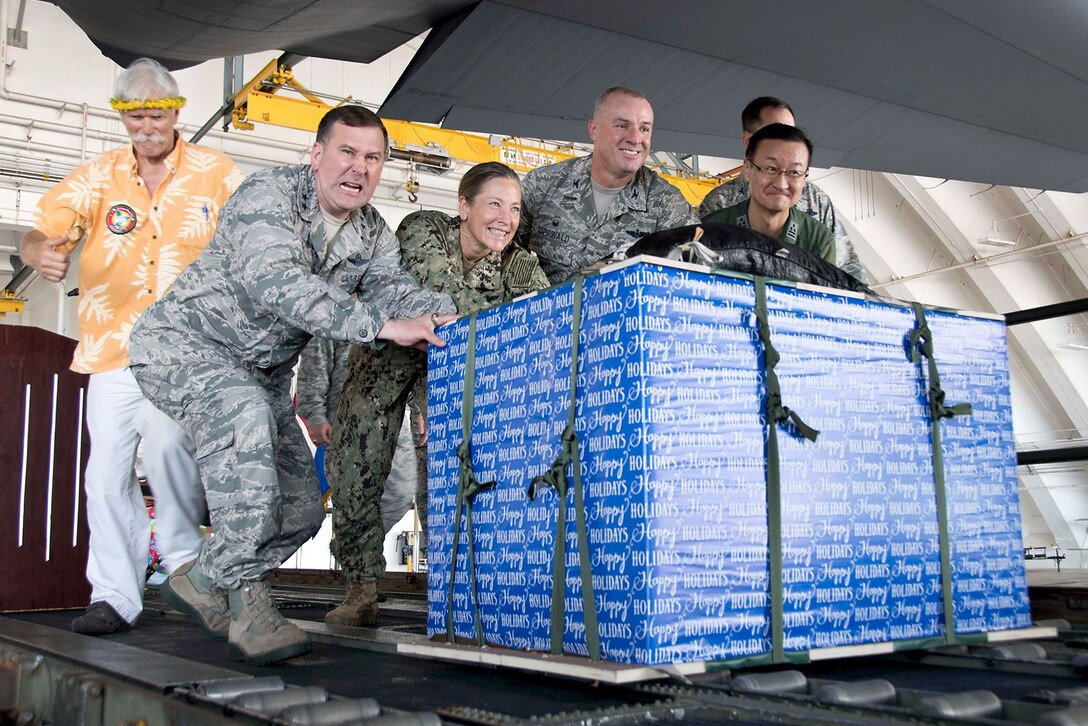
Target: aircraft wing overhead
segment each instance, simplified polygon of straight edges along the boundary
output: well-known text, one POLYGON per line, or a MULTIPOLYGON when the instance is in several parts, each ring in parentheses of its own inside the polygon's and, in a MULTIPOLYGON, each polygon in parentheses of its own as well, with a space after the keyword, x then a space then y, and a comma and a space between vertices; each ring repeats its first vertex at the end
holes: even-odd
POLYGON ((629 85, 645 91, 655 107, 655 149, 738 158, 743 155, 739 138, 739 110, 756 95, 774 95, 788 99, 816 146, 815 164, 1077 192, 1088 190, 1088 137, 1081 122, 1088 114, 1088 56, 1073 51, 1088 29, 1088 7, 1070 0, 1040 6, 1009 0, 958 0, 954 2, 838 0, 747 3, 717 0, 551 0, 485 0, 441 33, 433 33, 380 110, 388 117, 437 122, 451 128, 587 141, 585 122, 597 93, 610 85, 629 85))
POLYGON ((258 0, 254 2, 221 2, 217 0, 116 0, 50 0, 76 22, 103 53, 122 66, 143 55, 155 58, 173 70, 222 57, 272 50, 289 51, 300 55, 368 63, 426 31, 429 27, 473 4, 464 0, 258 0))
POLYGON ((441 122, 449 128, 555 139, 586 140, 585 122, 597 93, 610 85, 629 85, 643 90, 655 105, 655 149, 740 158, 739 113, 747 101, 762 94, 787 98, 816 145, 815 164, 1075 192, 1088 191, 1088 137, 1082 123, 1088 115, 1088 55, 1081 52, 1088 29, 1088 6, 1079 0, 1026 3, 1021 0, 771 0, 755 3, 736 0, 398 0, 269 0, 235 4, 206 0, 116 0, 105 13, 100 0, 51 0, 76 21, 103 52, 121 64, 145 54, 176 68, 215 58, 274 49, 319 57, 367 63, 432 27, 424 46, 386 100, 380 113, 395 119, 441 122))

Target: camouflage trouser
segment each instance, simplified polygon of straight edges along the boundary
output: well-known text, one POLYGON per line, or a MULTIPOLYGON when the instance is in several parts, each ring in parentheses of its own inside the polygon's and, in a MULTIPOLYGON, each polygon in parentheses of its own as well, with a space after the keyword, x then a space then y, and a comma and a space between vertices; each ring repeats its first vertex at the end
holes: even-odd
POLYGON ((133 365, 132 371, 148 399, 187 429, 197 448, 197 459, 206 491, 213 535, 204 542, 198 560, 201 570, 223 588, 238 588, 241 581, 263 579, 317 532, 324 518, 312 459, 296 420, 290 396, 291 370, 248 370, 216 361, 198 363, 133 365))
MULTIPOLYGON (((349 581, 374 580, 383 574, 385 566, 383 553, 384 531, 379 505, 390 470, 409 395, 413 392, 423 411, 426 403, 426 356, 420 351, 389 345, 380 350, 354 346, 349 357, 349 372, 340 398, 326 467, 332 491, 333 512, 331 549, 349 581)), ((423 442, 424 429, 413 425, 419 482, 416 499, 418 513, 426 532, 426 448, 423 442)))

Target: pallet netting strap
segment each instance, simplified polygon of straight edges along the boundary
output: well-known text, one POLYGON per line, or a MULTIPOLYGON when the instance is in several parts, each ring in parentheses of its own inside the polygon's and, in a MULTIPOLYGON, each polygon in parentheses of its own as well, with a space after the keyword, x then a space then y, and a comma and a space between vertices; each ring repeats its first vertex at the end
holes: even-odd
POLYGON ((755 314, 758 324, 758 335, 763 347, 766 397, 765 407, 767 432, 766 475, 768 522, 768 551, 770 582, 772 660, 777 663, 784 661, 784 608, 783 604, 782 549, 781 485, 777 432, 778 424, 791 420, 805 438, 814 442, 820 432, 805 425, 798 415, 782 404, 781 390, 775 369, 781 357, 772 343, 769 323, 765 279, 757 276, 753 278, 755 289, 755 314))
POLYGON ((554 549, 551 606, 551 654, 563 654, 563 635, 565 628, 565 599, 567 495, 570 488, 567 472, 570 467, 574 486, 577 538, 582 588, 583 614, 586 631, 586 645, 591 660, 600 660, 599 633, 590 560, 581 468, 579 439, 575 430, 579 344, 584 277, 580 276, 574 279, 572 322, 571 376, 567 426, 562 433, 560 453, 549 468, 529 483, 528 498, 534 500, 539 488, 546 485, 555 489, 558 496, 557 522, 554 549))
POLYGON ((932 332, 927 323, 923 306, 918 303, 911 303, 915 313, 917 327, 909 333, 911 360, 919 363, 919 354, 926 358, 928 370, 928 394, 931 419, 935 422, 942 418, 948 418, 960 415, 971 415, 973 406, 969 403, 962 403, 951 406, 945 406, 946 393, 941 387, 938 369, 934 356, 933 337, 932 332))
POLYGON ((478 316, 474 313, 470 318, 466 347, 465 374, 462 407, 463 438, 456 451, 460 460, 456 512, 453 522, 453 533, 447 606, 447 642, 455 643, 455 631, 453 619, 454 592, 462 513, 465 512, 470 588, 477 644, 482 647, 484 643, 476 580, 472 510, 473 501, 478 493, 496 487, 495 481, 482 483, 477 480, 472 468, 471 443, 472 412, 474 407, 476 322, 478 316))
POLYGON ((756 305, 755 312, 758 322, 758 334, 763 347, 766 377, 766 411, 769 424, 778 424, 790 420, 802 436, 810 441, 815 442, 820 432, 806 424, 798 414, 782 403, 781 389, 775 369, 780 361, 780 356, 772 342, 768 314, 765 277, 754 277, 756 296, 756 305))
POLYGON ((920 363, 920 356, 925 358, 927 363, 927 388, 930 424, 933 473, 935 486, 942 586, 943 613, 945 629, 945 641, 949 644, 956 643, 951 571, 950 541, 947 496, 940 422, 942 418, 972 414, 971 403, 963 403, 951 406, 945 406, 946 393, 941 387, 938 369, 934 355, 933 336, 926 319, 924 307, 918 303, 912 303, 917 326, 908 335, 911 362, 920 363))

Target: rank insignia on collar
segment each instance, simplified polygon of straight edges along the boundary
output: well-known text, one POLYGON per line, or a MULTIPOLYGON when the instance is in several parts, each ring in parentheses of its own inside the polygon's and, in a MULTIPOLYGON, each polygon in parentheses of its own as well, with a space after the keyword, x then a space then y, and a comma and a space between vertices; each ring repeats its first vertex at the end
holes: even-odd
POLYGON ((799 234, 799 228, 798 224, 794 220, 790 220, 787 230, 786 239, 792 242, 796 242, 798 238, 799 234))

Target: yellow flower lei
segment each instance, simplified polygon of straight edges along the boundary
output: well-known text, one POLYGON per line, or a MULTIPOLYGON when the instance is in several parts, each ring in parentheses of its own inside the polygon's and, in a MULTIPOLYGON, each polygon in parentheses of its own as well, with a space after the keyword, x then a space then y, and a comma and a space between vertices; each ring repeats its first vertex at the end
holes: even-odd
POLYGON ((179 96, 178 97, 158 99, 142 100, 135 100, 123 101, 116 98, 110 98, 110 107, 119 111, 129 111, 137 109, 181 109, 186 103, 186 98, 179 96))

